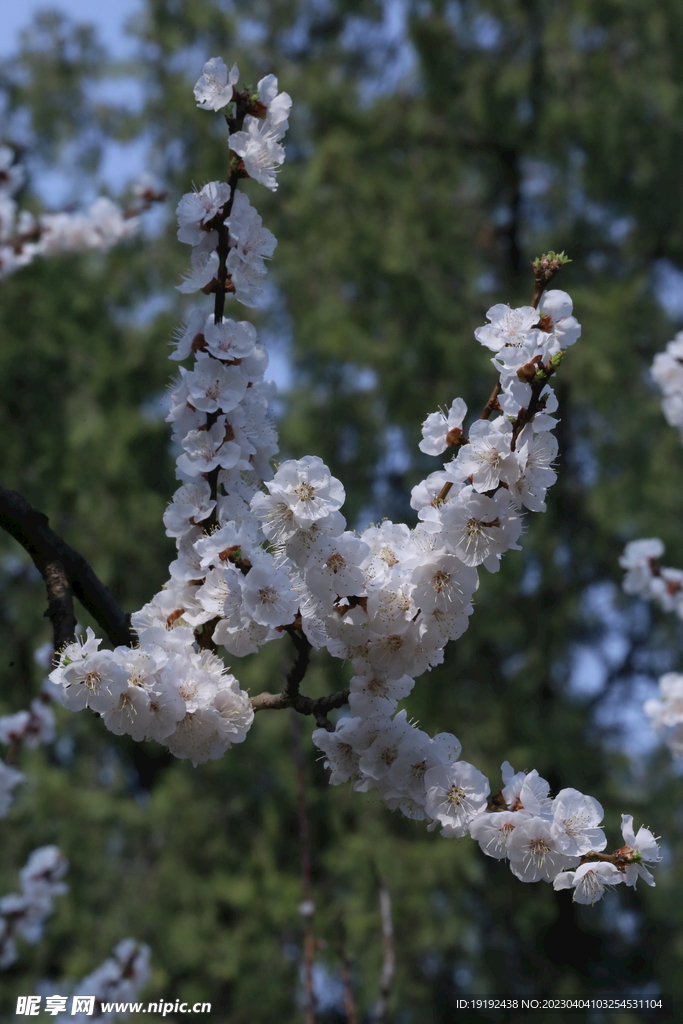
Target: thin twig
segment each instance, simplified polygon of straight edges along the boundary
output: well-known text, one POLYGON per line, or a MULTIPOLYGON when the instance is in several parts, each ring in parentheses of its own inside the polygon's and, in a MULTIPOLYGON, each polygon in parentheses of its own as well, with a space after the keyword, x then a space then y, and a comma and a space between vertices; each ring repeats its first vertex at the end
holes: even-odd
POLYGON ((300 908, 304 921, 304 944, 303 949, 304 985, 306 1004, 306 1024, 315 1024, 315 996, 313 976, 315 957, 315 939, 313 924, 314 905, 312 895, 310 836, 307 801, 306 769, 301 737, 301 722, 297 715, 293 713, 291 721, 295 755, 297 790, 297 804, 301 874, 303 900, 300 908))
POLYGON ((217 250, 219 258, 219 266, 216 277, 216 288, 214 308, 214 323, 221 323, 225 305, 226 287, 228 280, 227 262, 229 251, 229 230, 225 222, 230 217, 235 198, 235 194, 239 177, 237 171, 231 171, 227 182, 230 188, 230 196, 223 208, 216 224, 216 229, 218 233, 218 241, 217 250))
POLYGON ((391 896, 384 876, 378 876, 380 913, 381 918, 383 959, 379 987, 379 994, 375 1007, 373 1020, 374 1024, 382 1024, 386 1019, 387 1009, 395 975, 395 952, 391 896))
POLYGON ((538 411, 543 408, 544 402, 542 395, 548 381, 555 372, 555 367, 550 362, 547 367, 543 367, 539 372, 538 377, 531 386, 531 396, 528 407, 520 410, 512 426, 511 451, 515 451, 517 440, 524 426, 531 422, 538 411))
MULTIPOLYGON (((532 262, 531 266, 534 271, 534 291, 530 305, 536 310, 547 286, 567 261, 563 254, 553 254, 543 256, 532 262)), ((514 424, 511 448, 514 452, 517 437, 524 425, 531 420, 540 407, 540 396, 549 378, 555 371, 554 367, 547 368, 544 379, 532 386, 532 398, 528 408, 521 411, 514 424)), ((479 418, 485 420, 489 419, 493 411, 500 410, 498 398, 502 391, 502 387, 499 381, 494 387, 481 413, 479 418)), ((454 484, 450 481, 446 481, 434 501, 435 506, 442 503, 447 497, 454 484)), ((466 444, 468 439, 463 436, 458 439, 459 446, 466 444)))
MULTIPOLYGON (((219 264, 215 278, 201 290, 206 294, 214 293, 214 324, 221 323, 224 314, 226 293, 235 291, 227 266, 229 252, 230 234, 227 222, 231 215, 239 179, 246 175, 233 155, 226 178, 230 191, 229 198, 210 223, 206 225, 206 229, 216 231, 218 238, 216 249, 219 260, 219 264)), ((239 92, 233 88, 233 98, 235 105, 235 118, 225 117, 230 135, 242 129, 245 116, 253 110, 253 101, 246 90, 239 92)), ((218 496, 218 479, 221 467, 217 467, 203 475, 210 487, 211 499, 215 501, 218 496)), ((205 523, 207 529, 218 525, 217 505, 205 523)), ((217 421, 219 417, 218 412, 208 413, 206 426, 209 430, 217 421)), ((200 640, 200 646, 211 648, 208 644, 200 640)))
POLYGON ((351 963, 349 958, 345 923, 343 914, 340 910, 337 923, 338 939, 338 948, 344 992, 344 1006, 348 1024, 357 1024, 357 1014, 351 974, 351 963))
POLYGON ((485 420, 489 419, 493 411, 500 411, 500 406, 498 400, 498 398, 502 391, 502 387, 499 381, 497 382, 492 391, 479 417, 481 420, 485 420))
POLYGON ((49 603, 48 614, 60 636, 70 640, 74 637, 70 626, 69 591, 73 594, 93 617, 114 646, 132 646, 138 641, 127 617, 86 560, 50 528, 48 517, 33 506, 16 492, 0 487, 0 526, 25 548, 46 583, 49 603))

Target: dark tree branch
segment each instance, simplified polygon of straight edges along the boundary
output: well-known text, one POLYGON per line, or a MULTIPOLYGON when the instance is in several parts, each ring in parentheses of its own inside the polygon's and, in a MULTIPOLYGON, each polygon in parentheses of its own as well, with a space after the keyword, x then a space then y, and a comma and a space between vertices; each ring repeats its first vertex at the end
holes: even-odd
POLYGON ((333 694, 314 699, 300 694, 292 696, 285 691, 277 694, 264 692, 250 699, 255 712, 263 710, 278 710, 290 708, 301 714, 314 716, 318 725, 331 731, 335 728, 327 718, 329 712, 341 707, 348 702, 349 692, 347 687, 333 694))
POLYGON ((293 642, 297 653, 295 661, 286 678, 285 685, 285 694, 294 702, 299 696, 299 688, 307 670, 310 659, 311 645, 304 633, 290 626, 287 631, 293 642))
POLYGON ((73 594, 71 586, 61 562, 55 560, 47 563, 44 568, 43 575, 46 586, 48 602, 48 607, 44 615, 50 619, 53 629, 53 664, 57 663, 58 653, 65 644, 75 640, 76 620, 73 602, 73 594))
POLYGON ((60 644, 73 638, 71 592, 92 616, 114 646, 132 646, 137 643, 137 636, 131 627, 129 620, 112 596, 108 589, 99 579, 87 561, 50 528, 48 517, 33 506, 16 492, 0 487, 0 527, 9 533, 28 553, 46 583, 49 605, 47 613, 55 630, 55 648, 59 629, 60 644))
POLYGON ((262 710, 277 710, 291 708, 300 714, 313 715, 318 726, 325 728, 329 731, 333 731, 334 727, 327 717, 329 712, 342 706, 348 702, 349 692, 348 688, 333 694, 314 699, 300 694, 299 688, 308 668, 312 646, 304 634, 292 625, 286 628, 296 648, 296 658, 286 678, 284 692, 276 694, 264 692, 250 699, 255 712, 262 710))
POLYGON ((216 288, 214 310, 214 320, 217 324, 222 321, 225 304, 226 288, 228 284, 228 277, 227 262, 229 251, 229 229, 224 222, 230 217, 235 196, 239 176, 237 171, 232 171, 229 175, 227 182, 230 188, 230 197, 222 210, 216 226, 218 233, 218 243, 217 250, 219 257, 219 266, 216 278, 216 288))

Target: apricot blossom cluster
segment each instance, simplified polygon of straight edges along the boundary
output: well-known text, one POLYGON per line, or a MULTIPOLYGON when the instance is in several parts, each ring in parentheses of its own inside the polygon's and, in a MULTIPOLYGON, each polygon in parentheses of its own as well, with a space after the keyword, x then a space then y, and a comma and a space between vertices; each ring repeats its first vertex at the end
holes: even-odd
MULTIPOLYGON (((454 839, 472 834, 487 855, 506 860, 521 881, 543 880, 572 889, 578 902, 595 902, 609 884, 634 883, 645 860, 658 860, 656 844, 647 830, 634 835, 628 818, 626 846, 606 855, 600 804, 575 789, 564 789, 552 800, 547 781, 503 765, 503 787, 493 796, 486 776, 460 757, 462 743, 450 732, 430 736, 412 724, 399 705, 423 674, 443 661, 445 646, 467 630, 481 568, 495 573, 505 552, 519 547, 525 514, 545 510, 545 494, 555 479, 557 401, 549 382, 581 332, 568 293, 551 289, 524 308, 494 305, 475 337, 489 351, 499 382, 483 414, 468 426, 464 399, 426 418, 420 448, 429 455, 450 457, 411 492, 417 526, 385 521, 357 533, 343 517, 344 487, 317 455, 270 464, 279 447, 270 409, 276 386, 264 377, 269 359, 251 322, 225 316, 226 302, 256 305, 277 242, 238 183, 248 177, 275 191, 292 101, 270 74, 254 88, 239 89, 239 71, 215 57, 206 64, 194 92, 200 108, 224 113, 230 157, 226 182, 212 181, 178 201, 178 240, 191 246, 190 270, 178 289, 184 294, 203 294, 212 305, 192 308, 178 333, 172 359, 185 363, 171 389, 168 420, 180 451, 176 470, 179 486, 164 516, 166 531, 178 544, 167 584, 132 620, 140 646, 102 650, 94 633, 65 647, 52 677, 67 708, 95 710, 113 732, 161 742, 177 756, 201 763, 244 741, 258 709, 289 706, 317 716, 313 740, 324 755, 332 785, 351 781, 358 791, 376 790, 386 805, 454 839), (217 652, 240 658, 285 635, 294 640, 298 658, 284 694, 249 697, 217 652), (298 694, 310 650, 324 649, 353 668, 348 692, 317 702, 298 694), (334 722, 327 715, 347 704, 349 711, 334 722)), ((548 254, 543 265, 544 283, 564 263, 564 255, 548 254)))

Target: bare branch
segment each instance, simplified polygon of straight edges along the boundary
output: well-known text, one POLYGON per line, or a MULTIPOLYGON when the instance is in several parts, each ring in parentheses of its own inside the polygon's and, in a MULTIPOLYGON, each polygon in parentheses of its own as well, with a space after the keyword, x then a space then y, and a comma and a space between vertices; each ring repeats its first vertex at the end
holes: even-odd
POLYGON ((255 712, 263 710, 278 710, 291 708, 300 714, 313 716, 319 726, 332 731, 334 727, 327 717, 329 712, 341 707, 348 702, 349 692, 348 688, 316 699, 300 694, 299 689, 309 664, 312 647, 304 633, 291 625, 287 630, 296 648, 296 658, 286 678, 284 691, 276 694, 264 692, 250 699, 255 712))
POLYGON ((500 411, 500 407, 498 399, 502 391, 502 386, 498 381, 492 390, 479 418, 483 420, 489 419, 493 411, 500 411))
POLYGON ((304 921, 304 982, 306 1001, 306 1024, 315 1024, 315 1010, 316 1004, 313 977, 316 944, 313 928, 313 916, 315 908, 312 896, 312 886, 310 836, 307 802, 305 761, 301 739, 301 723, 296 715, 291 715, 291 721, 295 755, 297 788, 297 804, 301 874, 303 900, 300 908, 304 921))
POLYGON ((68 610, 71 592, 93 617, 114 646, 133 646, 137 641, 137 636, 130 626, 129 620, 104 584, 99 579, 87 561, 50 528, 48 517, 33 506, 16 492, 0 487, 0 526, 19 542, 29 554, 47 585, 49 606, 47 613, 60 636, 69 639, 74 635, 69 623, 74 609, 68 610))
POLYGON ((323 720, 330 711, 340 708, 348 702, 349 691, 348 687, 333 694, 314 699, 302 695, 292 698, 285 692, 276 694, 264 692, 250 699, 255 712, 263 710, 279 710, 287 708, 291 708, 301 714, 314 716, 319 725, 326 728, 329 726, 333 728, 330 723, 323 720))
POLYGON ((351 974, 351 964, 348 952, 346 929, 343 912, 340 911, 337 921, 338 939, 338 948, 344 992, 344 1007, 347 1019, 347 1024, 357 1024, 357 1014, 351 974))
POLYGON ((379 995, 375 1007, 373 1020, 374 1024, 382 1024, 386 1019, 387 1009, 395 974, 395 952, 391 897, 384 876, 379 876, 379 897, 382 933, 383 958, 379 989, 379 995))
POLYGON ((299 688, 308 668, 312 646, 303 632, 289 626, 287 631, 292 640, 296 650, 296 659, 286 678, 285 693, 293 702, 299 697, 299 688))

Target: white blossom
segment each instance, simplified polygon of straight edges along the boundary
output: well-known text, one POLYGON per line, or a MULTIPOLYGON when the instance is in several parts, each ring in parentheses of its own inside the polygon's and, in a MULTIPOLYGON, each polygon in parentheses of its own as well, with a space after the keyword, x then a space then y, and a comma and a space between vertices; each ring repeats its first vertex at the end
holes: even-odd
POLYGON ((291 623, 295 617, 298 609, 298 594, 293 590, 288 571, 283 567, 256 566, 246 575, 243 587, 244 609, 257 622, 263 625, 274 627, 291 623))
POLYGON ((377 714, 386 716, 390 715, 395 711, 397 702, 407 696, 412 690, 414 686, 414 680, 409 676, 405 675, 396 679, 389 679, 376 673, 368 672, 367 673, 353 676, 349 684, 349 705, 352 715, 362 718, 367 718, 377 714))
POLYGON ((118 697, 118 701, 104 713, 103 717, 105 726, 113 733, 117 735, 129 734, 134 740, 142 740, 147 736, 152 725, 152 715, 150 709, 150 695, 144 687, 137 685, 128 685, 125 691, 118 697))
POLYGON ((408 798, 412 803, 406 806, 399 805, 403 813, 414 819, 424 819, 427 815, 425 807, 426 801, 425 782, 426 774, 430 769, 440 765, 449 767, 461 754, 461 743, 455 736, 445 733, 438 734, 433 738, 420 729, 413 728, 400 745, 397 754, 386 776, 386 781, 391 788, 383 795, 385 799, 408 798))
POLYGON ((325 753, 325 767, 331 771, 330 784, 338 785, 349 780, 357 771, 359 759, 356 749, 354 732, 357 725, 361 720, 357 718, 341 718, 333 733, 321 728, 314 731, 312 735, 314 744, 325 753))
POLYGON ((458 471, 462 474, 463 479, 469 478, 475 491, 486 492, 497 488, 501 482, 512 484, 516 482, 519 475, 519 466, 516 456, 511 450, 512 433, 507 426, 499 421, 478 420, 473 426, 469 435, 469 443, 463 446, 458 453, 456 462, 458 471))
POLYGON ((539 775, 538 771, 534 769, 528 773, 522 772, 515 773, 508 761, 501 766, 504 785, 501 794, 509 810, 525 810, 533 816, 540 816, 548 819, 552 818, 552 805, 549 795, 550 784, 539 775))
POLYGON ((605 889, 624 882, 624 875, 613 864, 606 862, 595 863, 589 862, 580 865, 575 871, 563 871, 556 875, 553 881, 553 885, 556 890, 574 888, 573 901, 582 904, 593 904, 602 899, 605 889))
POLYGON ((199 252, 192 253, 191 260, 191 271, 186 275, 182 284, 177 286, 177 290, 184 294, 189 294, 199 291, 210 284, 216 276, 219 266, 219 258, 217 252, 199 252))
POLYGON ((449 612, 457 612, 467 605, 480 583, 475 569, 466 565, 456 556, 440 551, 430 555, 412 570, 411 581, 414 587, 412 596, 415 604, 426 613, 437 608, 449 612))
POLYGON ((488 781, 475 767, 465 761, 457 761, 449 766, 441 765, 431 768, 425 773, 426 807, 428 816, 443 826, 441 834, 457 838, 465 835, 472 820, 485 810, 490 789, 488 781))
POLYGON ((542 317, 550 319, 551 323, 544 325, 544 332, 549 336, 544 348, 544 354, 546 359, 557 352, 566 350, 577 341, 581 334, 582 327, 573 315, 573 303, 568 293, 559 289, 547 289, 543 294, 539 303, 539 312, 542 317))
POLYGON ((507 848, 511 871, 523 882, 534 882, 539 880, 552 881, 557 874, 572 865, 571 858, 562 852, 553 832, 551 822, 534 815, 518 825, 508 839, 507 848))
POLYGON ((278 91, 278 80, 275 75, 269 74, 260 80, 257 87, 259 99, 267 108, 267 120, 272 124, 280 124, 286 121, 289 116, 292 104, 291 97, 286 93, 278 91))
POLYGON ((300 460, 290 460, 282 464, 272 479, 266 485, 273 498, 290 513, 295 525, 304 528, 338 510, 344 502, 345 493, 340 481, 331 476, 330 472, 318 456, 307 456, 300 460))
MULTIPOLYGON (((256 331, 252 324, 246 321, 237 322, 226 318, 216 325, 211 315, 204 330, 208 352, 217 359, 228 361, 242 360, 253 353, 256 343, 256 331)), ((245 371, 242 365, 241 373, 245 371)))
POLYGON ((331 612, 335 600, 342 597, 361 594, 365 585, 365 579, 361 564, 369 550, 369 546, 350 533, 344 533, 335 538, 329 538, 323 534, 318 543, 312 549, 307 560, 308 566, 305 572, 306 585, 315 596, 324 605, 326 611, 331 612))
POLYGON ((197 106, 203 109, 216 111, 221 109, 232 101, 234 88, 239 80, 239 70, 235 63, 229 71, 221 57, 214 57, 205 63, 202 75, 194 87, 194 95, 197 102, 197 106))
POLYGON ((176 210, 179 226, 178 239, 183 242, 196 245, 203 241, 202 227, 214 219, 230 199, 231 190, 227 183, 215 181, 207 184, 200 191, 185 194, 179 202, 176 210))
POLYGON ((263 122, 247 114, 244 120, 244 130, 232 134, 229 139, 229 147, 242 158, 248 175, 274 192, 277 188, 276 173, 285 158, 285 152, 279 141, 287 126, 286 121, 273 124, 267 121, 263 122))
POLYGON ((243 612, 238 624, 232 625, 231 620, 223 619, 217 624, 213 634, 213 640, 224 647, 231 654, 237 657, 243 657, 257 652, 259 648, 270 636, 270 626, 261 624, 244 612, 243 612))
POLYGON ((219 360, 200 353, 195 364, 194 370, 187 373, 185 378, 188 388, 188 398, 194 408, 203 412, 214 412, 219 410, 226 413, 236 407, 245 395, 247 382, 237 366, 226 366, 219 360))
POLYGON ((608 843, 600 825, 604 813, 602 807, 595 798, 585 795, 574 789, 569 788, 561 790, 552 802, 553 826, 553 833, 562 852, 569 856, 579 856, 603 850, 608 843))
POLYGON ((210 516, 216 506, 216 500, 211 498, 211 490, 207 481, 201 478, 195 478, 180 487, 175 493, 172 501, 165 511, 163 519, 167 535, 180 538, 196 525, 200 523, 210 516))
POLYGON ((664 555, 664 544, 658 537, 633 541, 626 545, 624 552, 619 561, 620 565, 627 570, 622 585, 626 593, 649 595, 653 577, 653 565, 664 555))
POLYGON ((220 467, 227 469, 231 468, 239 462, 241 453, 239 445, 234 442, 225 440, 225 417, 220 417, 213 426, 205 430, 191 430, 182 441, 184 451, 177 461, 178 469, 187 476, 194 477, 220 467))
POLYGON ((403 742, 410 742, 413 737, 413 730, 407 719, 407 714, 404 709, 392 719, 387 718, 384 726, 370 745, 362 754, 359 760, 359 767, 363 774, 375 780, 381 779, 387 775, 392 765, 398 756, 400 748, 403 742))
POLYGON ((528 339, 533 328, 538 324, 539 314, 535 308, 529 306, 513 309, 504 304, 496 304, 488 310, 486 315, 490 323, 475 330, 475 337, 480 343, 494 352, 498 352, 503 346, 510 346, 519 347, 528 339))
POLYGON ((97 651, 84 658, 71 662, 62 672, 63 693, 62 698, 64 705, 71 710, 80 710, 86 707, 103 714, 112 708, 127 686, 127 676, 125 670, 118 663, 111 651, 97 651))
POLYGON ((237 249, 233 248, 229 253, 227 261, 227 267, 235 293, 236 298, 243 304, 252 307, 258 306, 263 294, 265 284, 266 268, 262 261, 254 260, 247 262, 241 259, 237 249))
POLYGON ((429 415, 422 425, 423 440, 419 444, 419 449, 427 454, 438 455, 457 442, 462 435, 462 424, 467 412, 467 406, 461 398, 456 398, 453 402, 447 415, 439 411, 429 415))
POLYGON ((472 838, 476 840, 485 854, 496 859, 505 859, 508 855, 508 841, 515 828, 529 818, 529 814, 521 810, 513 812, 509 811, 484 812, 476 816, 471 822, 469 831, 472 838))
POLYGON ((645 865, 647 863, 656 863, 662 860, 657 840, 651 831, 643 825, 636 835, 633 831, 633 815, 622 815, 622 833, 626 850, 622 849, 622 853, 627 853, 636 858, 634 863, 627 864, 625 868, 625 884, 635 887, 638 877, 642 877, 648 885, 652 886, 656 883, 651 873, 645 865))
POLYGON ((243 263, 263 266, 263 260, 272 257, 277 243, 275 236, 268 229, 263 226, 262 219, 250 203, 248 198, 243 192, 236 192, 231 213, 227 221, 231 238, 234 243, 234 251, 236 255, 243 263))
POLYGON ((463 489, 454 503, 445 505, 442 512, 443 535, 452 550, 465 565, 474 566, 482 564, 490 571, 497 571, 501 554, 510 547, 514 547, 521 532, 521 521, 510 505, 510 499, 506 490, 500 489, 492 499, 469 488, 463 489))

